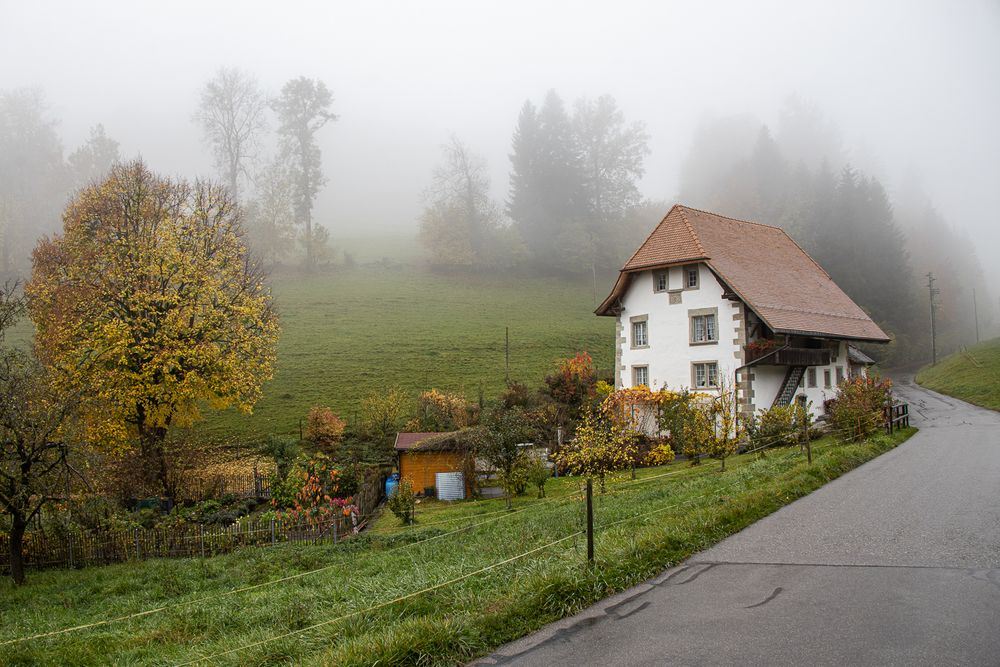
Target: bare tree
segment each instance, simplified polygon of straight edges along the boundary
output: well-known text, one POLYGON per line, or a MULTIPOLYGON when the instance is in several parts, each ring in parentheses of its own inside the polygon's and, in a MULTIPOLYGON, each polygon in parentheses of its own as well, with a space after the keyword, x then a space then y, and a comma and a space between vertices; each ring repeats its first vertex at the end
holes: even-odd
POLYGON ((266 263, 276 263, 288 255, 295 245, 294 185, 283 161, 277 160, 262 168, 257 175, 255 198, 246 204, 246 220, 247 238, 252 248, 266 263))
POLYGON ((254 77, 235 68, 222 68, 202 89, 199 107, 194 117, 203 130, 204 140, 211 150, 223 181, 229 187, 233 197, 238 199, 239 177, 251 178, 250 170, 257 158, 260 136, 267 126, 266 120, 267 100, 254 77))
MULTIPOLYGON (((49 503, 64 491, 71 468, 68 463, 69 449, 65 442, 67 422, 77 403, 69 395, 59 393, 37 361, 20 351, 0 346, 0 509, 10 517, 9 550, 9 564, 11 577, 18 585, 24 582, 23 539, 30 521, 49 503)), ((15 323, 25 310, 25 300, 18 292, 17 285, 8 284, 0 288, 0 343, 6 329, 15 323)))
POLYGON ((500 226, 500 209, 490 196, 490 178, 486 161, 457 138, 453 136, 447 145, 442 146, 443 159, 433 171, 431 184, 424 194, 427 204, 421 219, 420 238, 433 265, 469 268, 489 263, 491 242, 500 226))
POLYGON ((272 104, 279 120, 278 130, 282 154, 292 175, 295 190, 294 205, 296 221, 304 227, 303 237, 306 253, 305 270, 313 271, 316 261, 316 247, 324 238, 321 230, 313 231, 311 214, 314 200, 320 189, 327 182, 322 172, 322 156, 314 135, 327 123, 338 118, 329 110, 333 100, 331 93, 322 81, 314 81, 305 77, 300 77, 289 81, 284 85, 280 95, 272 104))

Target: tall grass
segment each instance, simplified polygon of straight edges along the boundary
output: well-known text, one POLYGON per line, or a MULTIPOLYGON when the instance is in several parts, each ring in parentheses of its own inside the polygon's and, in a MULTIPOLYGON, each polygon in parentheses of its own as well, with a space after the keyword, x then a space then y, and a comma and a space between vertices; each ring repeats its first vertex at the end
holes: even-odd
POLYGON ((968 402, 995 410, 1000 410, 1000 337, 968 348, 950 355, 939 361, 937 365, 925 367, 918 372, 916 379, 918 383, 930 389, 959 398, 968 402))
POLYGON ((747 455, 732 458, 722 474, 713 463, 687 469, 678 464, 642 471, 636 483, 620 478, 595 502, 597 561, 588 567, 581 535, 516 561, 377 609, 372 607, 445 583, 581 530, 583 518, 579 478, 563 478, 549 483, 549 499, 518 499, 516 513, 491 514, 503 501, 486 501, 425 508, 415 528, 398 527, 386 516, 374 532, 335 546, 292 546, 242 552, 208 560, 154 561, 78 571, 33 573, 26 587, 0 586, 0 641, 169 605, 159 613, 48 638, 0 646, 2 664, 178 664, 203 656, 214 656, 204 664, 427 665, 458 664, 609 595, 644 580, 894 446, 910 432, 855 445, 840 445, 828 439, 814 445, 814 465, 807 465, 798 449, 774 450, 765 458, 747 455), (232 589, 318 568, 322 572, 227 596, 232 589), (276 637, 357 612, 351 617, 273 641, 276 637), (246 650, 216 655, 254 642, 267 642, 246 650))

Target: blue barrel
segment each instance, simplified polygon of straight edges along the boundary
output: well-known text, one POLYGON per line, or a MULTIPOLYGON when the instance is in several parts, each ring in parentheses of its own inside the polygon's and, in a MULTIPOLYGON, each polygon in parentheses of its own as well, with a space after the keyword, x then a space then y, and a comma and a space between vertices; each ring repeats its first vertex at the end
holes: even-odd
POLYGON ((399 473, 392 473, 387 479, 385 483, 385 493, 387 497, 391 496, 397 489, 399 485, 399 481, 400 477, 399 473))

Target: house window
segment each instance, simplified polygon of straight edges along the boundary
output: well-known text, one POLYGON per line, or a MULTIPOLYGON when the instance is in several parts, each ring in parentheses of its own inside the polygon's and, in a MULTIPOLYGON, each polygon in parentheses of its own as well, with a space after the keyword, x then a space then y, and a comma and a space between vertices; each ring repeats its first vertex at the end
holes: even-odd
POLYGON ((830 369, 824 369, 824 387, 828 389, 831 388, 831 373, 830 369))
POLYGON ((632 323, 632 340, 631 347, 634 349, 648 347, 648 323, 646 315, 639 318, 633 318, 632 323))
POLYGON ((633 386, 644 386, 649 387, 649 375, 648 366, 632 366, 633 376, 633 386))
POLYGON ((696 389, 713 388, 717 388, 718 384, 718 363, 714 362, 696 362, 692 364, 693 385, 696 389))
POLYGON ((697 289, 699 285, 699 273, 697 265, 685 266, 683 270, 684 282, 684 289, 697 289))
POLYGON ((663 292, 668 290, 668 273, 665 271, 661 272, 657 272, 653 274, 654 278, 654 292, 663 292))
POLYGON ((716 307, 709 309, 701 309, 689 311, 690 323, 690 343, 695 344, 718 343, 717 311, 716 307))
POLYGON ((808 388, 817 388, 817 369, 813 367, 809 367, 807 371, 807 384, 808 388))
POLYGON ((836 366, 836 381, 838 386, 845 380, 844 374, 844 370, 842 366, 836 366))

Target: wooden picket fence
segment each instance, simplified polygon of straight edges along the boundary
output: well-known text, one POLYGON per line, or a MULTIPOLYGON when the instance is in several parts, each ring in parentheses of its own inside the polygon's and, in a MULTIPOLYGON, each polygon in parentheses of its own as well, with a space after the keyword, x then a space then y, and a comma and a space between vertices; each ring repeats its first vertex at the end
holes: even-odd
POLYGON ((178 501, 198 501, 230 495, 249 498, 266 499, 271 498, 270 476, 256 470, 243 474, 231 474, 185 479, 178 489, 178 501))
MULTIPOLYGON (((155 558, 204 557, 227 553, 243 547, 260 547, 289 542, 337 542, 354 533, 352 519, 341 515, 323 523, 287 522, 276 519, 242 520, 228 526, 192 524, 147 529, 141 528, 107 531, 73 531, 52 535, 37 531, 27 532, 24 541, 25 566, 33 568, 81 567, 155 558)), ((5 534, 0 536, 0 573, 8 569, 9 539, 5 534)))
MULTIPOLYGON (((148 529, 142 528, 94 531, 77 530, 53 532, 32 530, 25 534, 23 553, 26 567, 36 569, 58 567, 82 567, 156 558, 205 557, 228 553, 244 547, 265 547, 283 543, 337 543, 352 536, 365 527, 383 498, 385 471, 372 468, 354 499, 359 512, 352 516, 337 515, 326 521, 314 523, 284 519, 245 517, 228 526, 185 523, 148 529)), ((0 573, 9 572, 9 537, 0 532, 0 573)))

